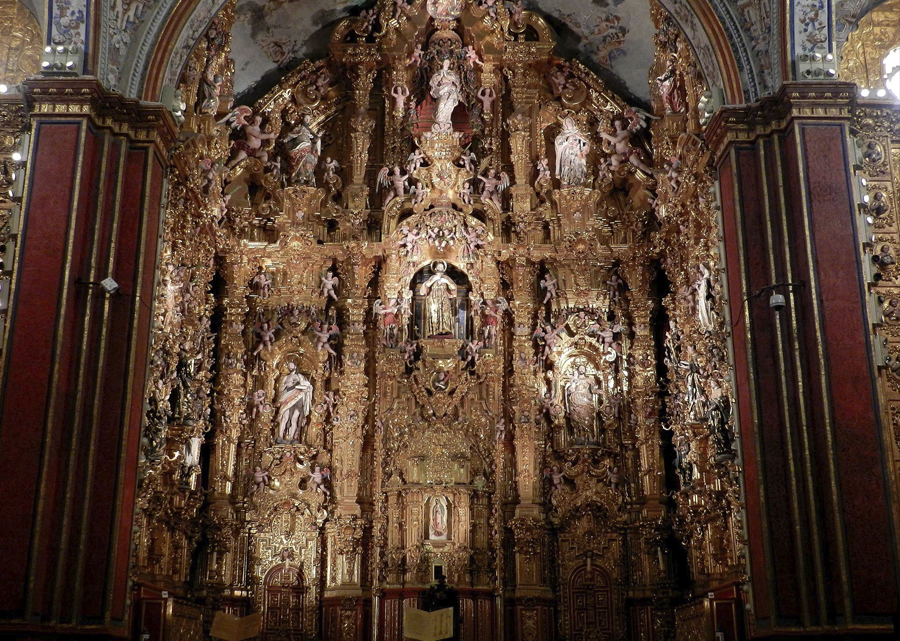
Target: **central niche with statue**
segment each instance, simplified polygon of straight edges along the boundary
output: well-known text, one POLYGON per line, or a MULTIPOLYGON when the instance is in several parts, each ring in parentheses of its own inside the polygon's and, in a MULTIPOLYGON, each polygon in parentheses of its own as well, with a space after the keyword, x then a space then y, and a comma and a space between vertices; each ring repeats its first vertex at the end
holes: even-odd
POLYGON ((412 335, 416 338, 452 338, 463 340, 470 338, 472 334, 472 327, 469 305, 469 294, 470 284, 464 272, 443 260, 436 260, 418 271, 412 279, 413 299, 413 328, 412 335))
MULTIPOLYGON (((216 536, 203 562, 217 587, 244 598, 233 611, 268 610, 263 638, 365 638, 374 624, 385 641, 403 640, 403 608, 424 594, 438 566, 460 593, 460 624, 470 639, 620 639, 627 623, 667 620, 650 594, 673 583, 665 545, 672 539, 671 496, 688 497, 694 485, 708 482, 719 492, 733 478, 723 464, 709 468, 710 432, 730 454, 730 405, 714 268, 712 197, 701 140, 684 130, 695 122, 657 102, 659 158, 672 158, 667 172, 654 167, 647 114, 628 105, 582 65, 553 56, 554 36, 540 15, 491 0, 382 1, 337 25, 325 60, 304 62, 252 107, 235 109, 229 130, 216 124, 229 114, 189 115, 190 122, 219 137, 186 139, 182 155, 193 149, 204 175, 173 187, 172 208, 199 189, 214 204, 208 228, 169 212, 167 232, 191 229, 188 239, 213 237, 218 259, 178 257, 183 239, 168 238, 160 331, 207 331, 209 320, 181 321, 184 297, 199 294, 187 265, 220 265, 222 284, 215 299, 217 367, 210 392, 190 387, 191 373, 206 366, 185 347, 172 356, 185 389, 151 389, 149 420, 166 422, 169 394, 176 394, 177 443, 186 445, 184 485, 197 484, 203 430, 214 421, 209 476, 216 488, 216 536), (275 600, 286 594, 297 603, 276 615, 275 600), (195 409, 214 397, 212 416, 195 409)), ((717 506, 715 524, 691 530, 693 566, 715 549, 715 571, 740 567, 735 551, 721 542, 732 529, 731 512, 717 506)), ((675 49, 690 60, 674 25, 661 19, 659 75, 675 49)), ((678 67, 667 91, 702 91, 694 66, 678 67)), ((204 55, 220 52, 219 30, 203 39, 191 69, 207 69, 204 55)), ((214 342, 205 334, 174 345, 214 342)), ((183 95, 197 95, 188 78, 183 95)))

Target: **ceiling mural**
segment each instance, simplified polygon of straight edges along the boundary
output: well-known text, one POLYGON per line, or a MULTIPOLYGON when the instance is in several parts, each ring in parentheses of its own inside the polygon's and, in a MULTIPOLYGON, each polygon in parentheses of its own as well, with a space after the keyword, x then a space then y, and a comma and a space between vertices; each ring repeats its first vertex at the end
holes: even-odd
POLYGON ((274 2, 270 0, 238 0, 235 11, 235 23, 232 31, 233 41, 233 58, 235 62, 235 94, 239 96, 251 90, 262 81, 263 91, 276 82, 279 68, 291 68, 302 58, 319 58, 325 54, 330 30, 326 27, 360 9, 362 4, 368 4, 370 0, 289 0, 282 2, 274 2))
MULTIPOLYGON (((646 102, 650 92, 646 74, 652 60, 652 26, 648 0, 570 0, 565 3, 542 1, 525 2, 525 6, 542 14, 557 33, 557 55, 578 58, 604 79, 611 89, 646 102)), ((234 29, 235 91, 250 100, 274 84, 281 75, 280 70, 305 57, 325 56, 327 35, 338 19, 359 13, 372 0, 238 0, 234 29)), ((149 0, 133 3, 143 8, 122 24, 126 0, 115 0, 102 6, 103 20, 109 28, 100 30, 101 37, 98 75, 127 95, 140 96, 153 48, 175 7, 175 0, 149 0)), ((730 43, 745 87, 745 100, 754 100, 776 83, 777 39, 766 24, 771 22, 771 0, 710 0, 710 5, 719 19, 730 43)), ((189 52, 224 0, 194 0, 195 8, 173 43, 163 84, 175 86, 189 52)), ((707 78, 715 85, 715 79, 721 77, 706 34, 690 3, 683 0, 660 0, 686 32, 707 78)), ((78 2, 84 0, 53 0, 59 2, 78 2)))
POLYGON ((564 3, 537 2, 539 11, 545 13, 560 39, 557 50, 564 57, 576 57, 586 64, 606 69, 622 80, 628 91, 645 102, 649 100, 649 86, 647 72, 653 61, 654 50, 653 37, 656 31, 650 18, 650 0, 570 0, 564 3))
MULTIPOLYGON (((358 13, 369 0, 289 0, 282 2, 267 0, 239 0, 235 10, 236 18, 233 33, 233 57, 235 61, 235 95, 250 99, 265 91, 278 80, 278 68, 290 68, 303 58, 317 58, 324 55, 328 34, 336 21, 352 13, 358 13)), ((556 30, 559 38, 557 53, 563 57, 576 57, 597 71, 605 69, 621 80, 604 75, 614 89, 624 90, 646 103, 649 99, 647 72, 653 62, 653 36, 655 30, 651 21, 649 0, 571 0, 565 3, 536 3, 538 8, 556 30)))

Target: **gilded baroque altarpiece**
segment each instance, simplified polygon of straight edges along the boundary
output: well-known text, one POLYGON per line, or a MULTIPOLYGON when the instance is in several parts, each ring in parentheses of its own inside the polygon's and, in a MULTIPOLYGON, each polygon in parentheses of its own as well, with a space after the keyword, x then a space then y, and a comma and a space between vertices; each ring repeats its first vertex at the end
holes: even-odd
POLYGON ((459 623, 466 638, 623 638, 628 627, 666 638, 685 611, 684 639, 696 628, 694 610, 674 608, 678 572, 689 571, 694 596, 744 579, 738 474, 718 244, 716 197, 694 107, 705 88, 690 49, 671 20, 655 9, 657 61, 651 72, 653 114, 631 107, 580 63, 554 57, 554 35, 543 19, 519 5, 463 0, 384 1, 335 27, 324 60, 302 62, 252 107, 231 105, 230 33, 234 4, 227 5, 194 49, 180 87, 186 107, 180 143, 172 154, 136 523, 133 579, 174 591, 197 611, 264 612, 264 638, 366 638, 376 628, 381 638, 401 639, 402 605, 417 605, 422 591, 442 573, 459 594, 459 623))

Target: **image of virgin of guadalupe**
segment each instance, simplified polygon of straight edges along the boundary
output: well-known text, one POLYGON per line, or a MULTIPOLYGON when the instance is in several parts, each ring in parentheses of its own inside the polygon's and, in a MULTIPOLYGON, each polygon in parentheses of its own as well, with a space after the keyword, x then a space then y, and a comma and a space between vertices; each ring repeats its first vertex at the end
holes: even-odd
POLYGON ((429 523, 429 539, 434 540, 447 540, 448 536, 448 503, 446 497, 437 497, 432 501, 430 518, 429 523))

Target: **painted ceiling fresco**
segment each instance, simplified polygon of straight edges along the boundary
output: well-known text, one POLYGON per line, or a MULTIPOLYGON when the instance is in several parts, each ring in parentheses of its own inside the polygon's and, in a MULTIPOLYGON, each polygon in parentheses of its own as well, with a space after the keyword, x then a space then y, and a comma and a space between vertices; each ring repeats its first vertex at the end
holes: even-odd
MULTIPOLYGON (((527 8, 539 11, 556 31, 559 39, 557 53, 564 57, 576 57, 604 77, 613 90, 647 101, 649 97, 648 70, 653 60, 653 26, 651 21, 649 0, 567 0, 563 2, 526 3, 527 8)), ((239 0, 236 9, 236 21, 233 30, 233 56, 235 60, 235 93, 241 98, 255 97, 273 85, 280 75, 304 57, 320 57, 324 55, 328 35, 337 20, 359 11, 369 0, 287 0, 283 2, 268 0, 239 0)))

